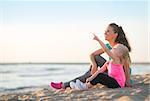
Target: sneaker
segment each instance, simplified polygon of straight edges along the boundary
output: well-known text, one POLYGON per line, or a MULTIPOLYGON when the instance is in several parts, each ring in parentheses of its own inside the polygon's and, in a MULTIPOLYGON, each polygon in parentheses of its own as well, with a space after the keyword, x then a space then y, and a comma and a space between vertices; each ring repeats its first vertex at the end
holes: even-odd
POLYGON ((80 90, 77 86, 75 82, 70 82, 70 86, 71 88, 76 90, 80 90))
POLYGON ((51 82, 50 85, 52 88, 58 89, 62 89, 62 82, 58 83, 51 82))
POLYGON ((85 90, 88 89, 87 85, 85 85, 87 84, 82 82, 78 79, 77 78, 76 83, 77 87, 81 90, 85 90))

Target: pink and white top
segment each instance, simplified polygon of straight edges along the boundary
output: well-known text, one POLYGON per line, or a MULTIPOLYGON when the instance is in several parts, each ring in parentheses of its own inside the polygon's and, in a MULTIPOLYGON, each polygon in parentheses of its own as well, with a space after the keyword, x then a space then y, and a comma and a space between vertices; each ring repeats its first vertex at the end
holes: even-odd
POLYGON ((126 80, 124 71, 123 66, 122 64, 115 64, 110 61, 108 67, 107 66, 108 71, 108 75, 113 78, 117 81, 121 88, 125 86, 125 82, 126 80))

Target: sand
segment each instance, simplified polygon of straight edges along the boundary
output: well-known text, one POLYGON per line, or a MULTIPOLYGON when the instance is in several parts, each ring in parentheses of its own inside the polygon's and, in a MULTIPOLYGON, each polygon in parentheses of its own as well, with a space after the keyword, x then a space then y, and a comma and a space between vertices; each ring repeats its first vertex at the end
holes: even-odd
POLYGON ((133 75, 132 78, 134 82, 134 83, 133 87, 118 88, 114 89, 108 88, 100 84, 98 84, 95 86, 87 90, 83 91, 71 90, 73 89, 68 88, 65 90, 57 90, 51 89, 48 85, 46 86, 34 87, 22 88, 11 90, 7 90, 3 92, 0 92, 0 101, 14 101, 18 100, 34 101, 111 101, 109 100, 116 101, 150 101, 150 74, 146 74, 144 75, 133 75))

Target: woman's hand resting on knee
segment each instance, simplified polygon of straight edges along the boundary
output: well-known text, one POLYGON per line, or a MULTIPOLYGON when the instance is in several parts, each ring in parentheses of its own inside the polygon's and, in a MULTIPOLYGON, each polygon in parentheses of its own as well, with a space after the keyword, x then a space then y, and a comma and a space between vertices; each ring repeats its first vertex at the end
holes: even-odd
POLYGON ((92 82, 92 78, 90 77, 86 79, 86 83, 90 82, 91 80, 92 82))

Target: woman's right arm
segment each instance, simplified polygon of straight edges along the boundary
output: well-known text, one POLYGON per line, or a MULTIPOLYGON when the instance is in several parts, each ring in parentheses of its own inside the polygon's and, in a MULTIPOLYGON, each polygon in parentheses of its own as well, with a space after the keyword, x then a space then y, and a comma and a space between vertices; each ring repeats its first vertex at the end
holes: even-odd
POLYGON ((102 54, 103 52, 104 54, 104 50, 102 48, 100 49, 99 49, 90 54, 91 64, 95 66, 97 65, 95 60, 95 56, 98 55, 102 54))
POLYGON ((97 64, 95 60, 95 56, 100 54, 104 53, 103 49, 99 49, 97 50, 91 54, 90 53, 90 58, 92 66, 91 70, 91 74, 94 74, 97 70, 97 64))
POLYGON ((93 52, 91 55, 95 56, 96 55, 103 54, 104 52, 102 48, 100 49, 99 49, 93 52))

